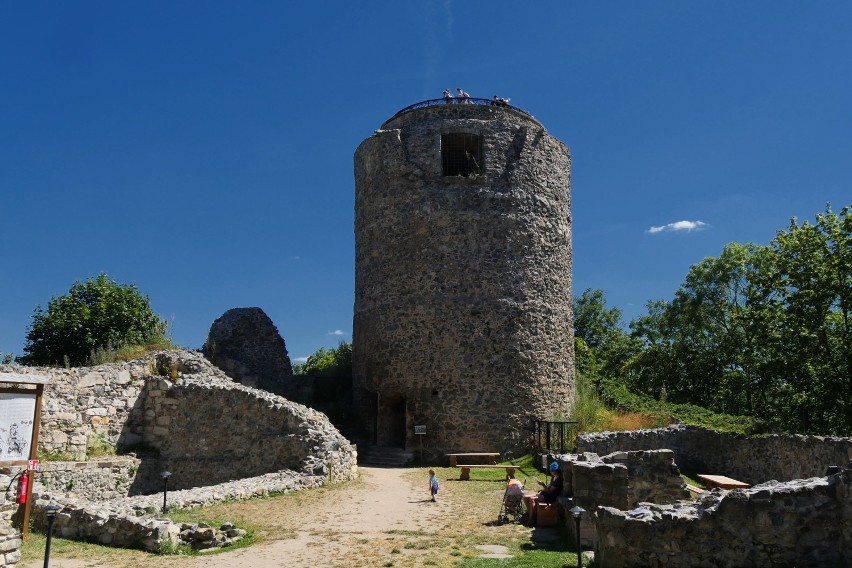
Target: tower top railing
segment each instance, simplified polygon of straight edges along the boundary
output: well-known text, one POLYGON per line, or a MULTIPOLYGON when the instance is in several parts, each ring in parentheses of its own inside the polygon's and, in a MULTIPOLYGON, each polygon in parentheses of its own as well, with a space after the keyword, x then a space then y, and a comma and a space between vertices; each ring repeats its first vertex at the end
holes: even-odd
POLYGON ((453 97, 451 98, 445 98, 425 100, 408 106, 398 111, 389 119, 385 122, 388 122, 406 113, 422 108, 434 106, 444 106, 453 104, 462 105, 472 105, 491 106, 513 110, 534 119, 533 115, 526 111, 501 100, 480 98, 473 98, 453 97))

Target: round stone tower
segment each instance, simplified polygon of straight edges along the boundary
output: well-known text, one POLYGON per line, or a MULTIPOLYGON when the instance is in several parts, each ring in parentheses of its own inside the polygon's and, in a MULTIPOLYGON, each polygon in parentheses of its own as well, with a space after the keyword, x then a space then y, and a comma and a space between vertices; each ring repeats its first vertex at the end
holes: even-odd
POLYGON ((356 265, 353 335, 354 405, 364 433, 374 444, 418 449, 422 443, 429 453, 521 450, 529 447, 533 421, 566 417, 574 398, 573 324, 571 307, 570 156, 567 146, 549 135, 539 122, 522 110, 474 98, 465 105, 432 100, 403 109, 362 142, 355 154, 355 225, 356 265))

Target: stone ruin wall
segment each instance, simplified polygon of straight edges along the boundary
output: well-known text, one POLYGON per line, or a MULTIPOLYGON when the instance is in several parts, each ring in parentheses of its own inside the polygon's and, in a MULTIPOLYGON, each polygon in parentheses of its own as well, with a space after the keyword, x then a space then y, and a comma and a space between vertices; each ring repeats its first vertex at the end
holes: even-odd
POLYGON ((836 567, 848 566, 852 553, 852 462, 840 473, 832 476, 758 485, 746 490, 728 491, 717 489, 692 502, 663 505, 644 504, 638 509, 625 511, 609 507, 598 508, 593 518, 595 527, 595 565, 604 568, 650 567, 657 568, 706 568, 720 566, 752 567, 783 566, 836 567))
POLYGON ((753 485, 770 480, 787 481, 824 475, 829 465, 844 466, 852 457, 852 438, 794 435, 744 436, 717 432, 693 426, 674 425, 665 428, 624 432, 609 432, 586 434, 576 437, 577 452, 593 452, 601 455, 621 451, 667 448, 676 452, 675 460, 680 468, 691 472, 726 475, 753 485))
POLYGON ((221 369, 234 381, 244 385, 269 391, 278 394, 284 394, 284 388, 293 375, 285 343, 274 324, 261 308, 255 307, 230 309, 214 321, 201 351, 208 360, 221 369))
POLYGON ((594 546, 596 565, 605 568, 621 568, 630 566, 702 568, 716 566, 846 566, 852 555, 852 460, 852 439, 811 436, 783 435, 748 437, 722 434, 694 427, 679 425, 661 429, 630 432, 607 432, 577 437, 578 450, 618 451, 601 458, 592 453, 557 457, 567 474, 565 510, 578 503, 592 514, 582 523, 581 538, 585 546, 594 546), (725 474, 758 485, 746 490, 712 490, 693 502, 678 495, 673 472, 678 469, 673 461, 667 474, 663 458, 666 454, 708 473, 725 474), (838 475, 825 476, 828 465, 846 466, 838 475), (656 468, 641 465, 654 453, 656 468), (671 448, 663 453, 638 450, 655 447, 671 448), (805 479, 790 479, 801 474, 805 479))
MULTIPOLYGON (((156 551, 162 542, 190 538, 195 545, 220 546, 234 531, 189 531, 158 517, 163 485, 159 472, 168 468, 173 474, 169 483, 169 506, 192 507, 227 499, 242 499, 321 486, 326 483, 354 479, 357 469, 357 451, 320 413, 267 392, 238 385, 196 352, 175 351, 158 353, 133 362, 85 368, 64 369, 0 366, 0 372, 31 374, 53 378, 53 383, 45 386, 38 449, 56 456, 83 457, 91 443, 142 449, 137 455, 115 456, 84 461, 42 461, 35 476, 32 519, 36 526, 44 525, 43 509, 50 501, 62 505, 56 528, 63 537, 84 539, 120 546, 139 546, 156 551), (200 541, 209 532, 215 536, 216 543, 200 541)), ((20 532, 10 524, 15 510, 14 485, 0 496, 0 560, 12 567, 20 560, 20 532)), ((21 467, 8 467, 0 470, 0 483, 5 488, 21 467)))
POLYGON ((393 429, 402 430, 407 447, 419 447, 412 425, 426 425, 425 445, 437 451, 502 451, 527 447, 531 422, 567 410, 573 398, 573 333, 571 312, 570 155, 564 144, 552 137, 533 118, 508 109, 476 105, 441 105, 415 110, 391 119, 359 146, 355 156, 356 205, 355 209, 356 277, 353 331, 355 400, 359 413, 383 415, 395 397, 405 397, 405 419, 385 426, 379 420, 378 443, 393 443, 393 429), (440 140, 443 133, 467 133, 482 136, 483 174, 478 177, 442 177, 440 140))
POLYGON ((236 384, 199 354, 185 351, 161 352, 133 362, 85 368, 62 369, 10 366, 0 366, 0 371, 42 375, 54 379, 45 389, 39 438, 39 449, 44 452, 80 459, 85 458, 87 444, 99 443, 131 450, 138 447, 156 451, 157 457, 139 465, 136 483, 130 493, 143 493, 156 484, 160 469, 169 469, 174 474, 170 482, 174 488, 208 485, 290 468, 308 475, 323 475, 334 481, 353 479, 357 468, 355 448, 334 428, 323 414, 267 392, 236 384))

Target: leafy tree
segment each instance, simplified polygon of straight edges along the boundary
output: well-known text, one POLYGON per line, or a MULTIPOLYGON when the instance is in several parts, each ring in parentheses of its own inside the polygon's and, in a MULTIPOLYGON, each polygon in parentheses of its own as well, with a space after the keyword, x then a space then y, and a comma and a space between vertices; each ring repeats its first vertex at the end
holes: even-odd
POLYGON ((786 232, 779 232, 772 243, 777 259, 775 278, 779 289, 783 294, 782 317, 778 327, 778 356, 787 370, 785 396, 780 409, 806 431, 852 434, 852 318, 852 207, 846 206, 837 214, 829 209, 817 216, 814 224, 806 222, 799 226, 793 218, 786 232))
POLYGON ((117 284, 103 273, 95 277, 72 285, 68 294, 52 298, 44 310, 40 305, 34 310, 33 319, 27 334, 22 363, 37 365, 66 364, 73 366, 83 365, 95 350, 123 346, 165 343, 166 323, 151 310, 148 297, 141 294, 134 285, 117 284))
POLYGON ((576 366, 579 373, 597 382, 600 377, 615 377, 620 375, 623 365, 634 356, 641 347, 641 342, 631 337, 623 330, 622 313, 618 308, 607 308, 605 294, 601 289, 587 289, 578 297, 574 297, 573 304, 576 366))
POLYGON ((718 258, 708 258, 692 267, 671 302, 649 303, 648 315, 631 322, 632 334, 643 341, 644 348, 625 367, 630 388, 671 402, 699 404, 718 412, 746 413, 775 423, 776 427, 803 432, 842 434, 852 432, 852 289, 852 219, 848 206, 837 215, 828 208, 811 224, 792 221, 786 231, 780 231, 768 246, 728 244, 718 258))
POLYGON ((332 377, 346 377, 351 376, 352 370, 352 343, 341 342, 336 349, 331 349, 321 348, 307 358, 307 360, 301 367, 297 367, 297 372, 310 375, 332 377))

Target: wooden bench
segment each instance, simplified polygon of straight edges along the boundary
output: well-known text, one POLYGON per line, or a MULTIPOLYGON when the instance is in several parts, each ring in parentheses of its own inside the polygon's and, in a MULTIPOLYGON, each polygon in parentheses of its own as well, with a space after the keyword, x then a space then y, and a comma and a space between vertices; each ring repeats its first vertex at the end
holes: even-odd
POLYGON ((716 487, 724 489, 742 489, 749 488, 750 485, 740 481, 724 476, 719 475, 699 474, 697 477, 706 484, 707 489, 712 489, 716 487))
POLYGON ((505 468, 507 480, 510 476, 514 476, 517 466, 511 465, 498 465, 491 464, 487 465, 460 465, 454 466, 461 469, 460 480, 470 480, 470 469, 494 469, 505 468))
POLYGON ((480 452, 478 453, 453 453, 445 454, 449 461, 450 467, 457 467, 457 460, 459 457, 468 458, 485 458, 485 461, 489 464, 496 464, 497 457, 499 457, 499 453, 480 452))

